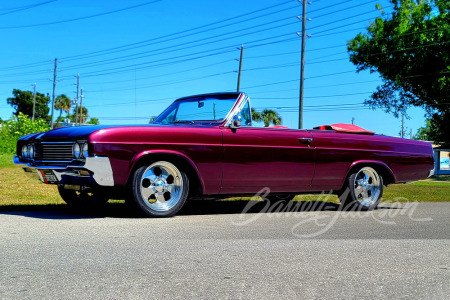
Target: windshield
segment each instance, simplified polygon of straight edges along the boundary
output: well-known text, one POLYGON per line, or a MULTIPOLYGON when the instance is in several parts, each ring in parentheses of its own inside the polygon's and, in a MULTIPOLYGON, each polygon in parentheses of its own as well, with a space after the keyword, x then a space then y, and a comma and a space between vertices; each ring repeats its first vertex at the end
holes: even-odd
POLYGON ((210 122, 222 122, 232 108, 238 96, 237 94, 231 94, 229 95, 226 94, 222 95, 208 95, 178 100, 173 103, 160 115, 151 123, 158 124, 181 123, 210 122))

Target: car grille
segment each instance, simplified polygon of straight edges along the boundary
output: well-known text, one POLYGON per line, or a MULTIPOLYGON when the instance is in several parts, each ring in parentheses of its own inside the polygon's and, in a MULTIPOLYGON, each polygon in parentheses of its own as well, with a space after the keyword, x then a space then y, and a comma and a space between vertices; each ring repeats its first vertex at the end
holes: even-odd
POLYGON ((72 149, 74 142, 42 142, 36 146, 36 158, 35 156, 36 161, 49 162, 71 162, 73 159, 72 149))

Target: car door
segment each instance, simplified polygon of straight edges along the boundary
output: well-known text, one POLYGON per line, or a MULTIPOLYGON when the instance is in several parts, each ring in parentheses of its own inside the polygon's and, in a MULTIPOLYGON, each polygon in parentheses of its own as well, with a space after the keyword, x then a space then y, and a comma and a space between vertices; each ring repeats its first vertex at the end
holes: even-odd
POLYGON ((263 187, 269 187, 272 192, 291 192, 305 190, 310 186, 314 173, 314 148, 307 144, 313 136, 306 130, 298 130, 271 128, 254 128, 245 126, 234 130, 227 128, 223 128, 224 157, 222 187, 221 193, 232 193, 236 191, 241 191, 245 193, 253 193, 258 191, 263 187))
MULTIPOLYGON (((222 127, 224 149, 223 172, 221 194, 246 193, 255 193, 264 187, 269 187, 272 192, 291 192, 308 190, 314 174, 314 150, 312 136, 307 130, 298 130, 269 127, 259 128, 251 126, 251 122, 245 122, 248 118, 243 115, 244 124, 240 128, 234 129, 227 127, 222 127)), ((249 106, 246 112, 250 111, 249 106)))

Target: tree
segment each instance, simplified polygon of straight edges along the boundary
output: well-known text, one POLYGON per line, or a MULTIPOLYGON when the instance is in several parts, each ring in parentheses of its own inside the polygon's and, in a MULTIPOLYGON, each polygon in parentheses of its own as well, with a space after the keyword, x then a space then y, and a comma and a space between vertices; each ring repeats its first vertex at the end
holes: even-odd
POLYGON ((269 127, 271 123, 275 125, 280 125, 282 121, 282 119, 276 111, 270 109, 266 109, 261 113, 258 112, 252 108, 251 113, 252 111, 252 119, 257 122, 259 121, 263 121, 265 125, 265 127, 269 127))
POLYGON ((81 119, 81 124, 85 123, 86 121, 89 117, 88 110, 87 108, 83 106, 82 108, 79 106, 77 111, 76 112, 74 108, 74 114, 70 117, 72 117, 72 121, 78 120, 79 123, 81 119))
POLYGON ((64 111, 66 112, 66 116, 70 111, 70 110, 72 103, 70 98, 64 94, 63 94, 56 97, 54 105, 54 108, 60 111, 59 117, 58 118, 59 121, 61 118, 62 111, 64 111))
MULTIPOLYGON (((33 92, 29 91, 24 91, 17 89, 13 89, 13 97, 7 98, 7 103, 12 106, 16 110, 13 115, 17 116, 21 113, 25 114, 31 118, 33 114, 33 92)), ((50 101, 50 98, 40 93, 36 93, 35 112, 35 118, 41 119, 50 120, 49 115, 48 117, 49 109, 48 105, 50 101)))
POLYGON ((86 124, 99 125, 100 123, 98 118, 89 118, 91 119, 87 122, 86 123, 86 124))
POLYGON ((430 136, 431 130, 431 121, 429 120, 426 121, 426 126, 424 127, 419 128, 417 132, 413 137, 413 139, 418 140, 426 141, 430 141, 431 140, 430 136))
POLYGON ((262 117, 260 113, 258 112, 253 108, 251 109, 252 119, 252 120, 258 122, 262 120, 262 117))
POLYGON ((364 102, 373 108, 380 107, 397 117, 406 113, 407 108, 412 106, 425 108, 430 124, 429 138, 443 144, 450 144, 450 112, 448 103, 450 102, 450 13, 450 0, 390 0, 393 5, 393 12, 387 17, 379 4, 377 7, 383 16, 377 18, 367 29, 365 34, 359 34, 346 45, 350 56, 350 61, 357 66, 357 71, 368 70, 373 73, 378 71, 384 83, 364 102))
POLYGON ((0 144, 0 153, 9 153, 11 154, 16 152, 16 148, 17 140, 21 137, 28 134, 33 133, 42 132, 50 130, 49 126, 46 120, 42 119, 36 119, 33 121, 26 115, 25 115, 20 112, 16 116, 9 120, 3 123, 0 129, 0 140, 2 141, 0 144))

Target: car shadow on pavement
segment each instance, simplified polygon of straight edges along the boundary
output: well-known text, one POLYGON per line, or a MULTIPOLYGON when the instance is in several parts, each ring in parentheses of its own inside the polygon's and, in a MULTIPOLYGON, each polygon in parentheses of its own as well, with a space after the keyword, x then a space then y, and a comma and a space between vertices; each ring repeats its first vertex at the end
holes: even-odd
MULTIPOLYGON (((338 211, 341 204, 317 201, 287 202, 270 203, 263 201, 240 200, 228 201, 206 200, 192 200, 186 202, 183 208, 177 215, 183 216, 206 215, 265 213, 279 213, 294 212, 298 213, 316 211, 338 211)), ((58 220, 63 219, 127 218, 143 218, 143 215, 127 206, 126 204, 114 202, 115 203, 108 203, 100 209, 84 209, 86 210, 75 209, 65 204, 47 205, 20 205, 0 206, 0 215, 15 215, 33 218, 58 220)), ((381 207, 377 209, 401 209, 398 207, 381 207)))

